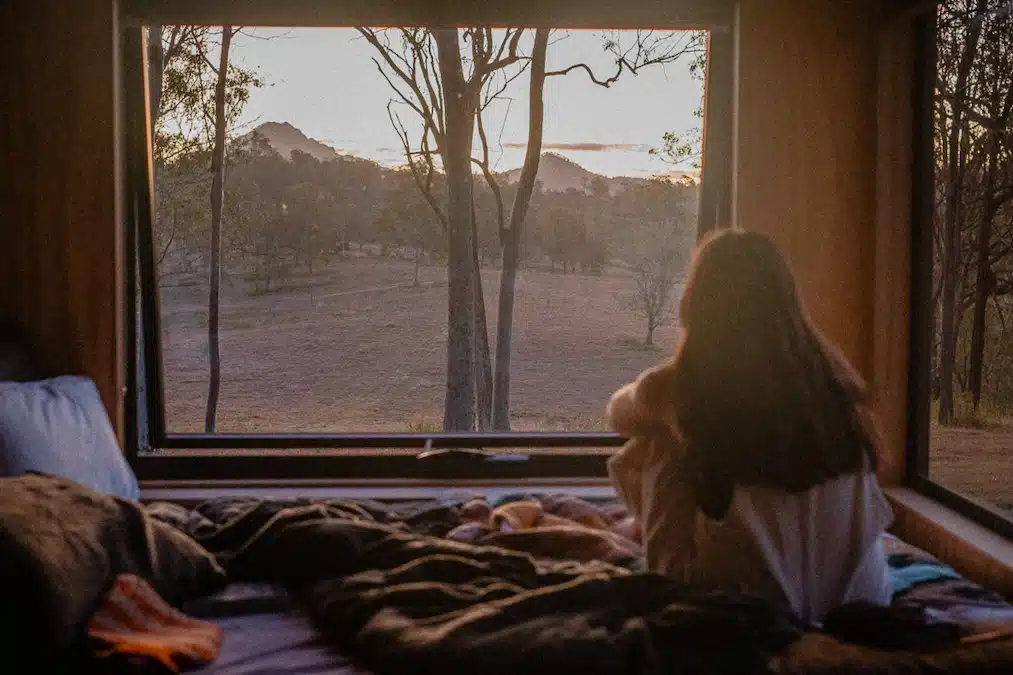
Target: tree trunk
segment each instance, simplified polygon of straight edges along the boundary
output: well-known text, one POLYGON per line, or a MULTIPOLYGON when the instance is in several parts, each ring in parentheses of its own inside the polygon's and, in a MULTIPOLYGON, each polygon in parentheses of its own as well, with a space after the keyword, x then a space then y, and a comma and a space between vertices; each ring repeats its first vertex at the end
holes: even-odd
POLYGON ((210 434, 215 430, 220 384, 220 366, 219 329, 221 232, 224 190, 224 164, 226 121, 226 91, 230 45, 232 36, 232 27, 227 25, 222 27, 222 42, 215 94, 215 132, 212 156, 211 217, 211 237, 209 287, 208 341, 209 365, 209 385, 206 412, 205 431, 210 434))
POLYGON ((995 278, 992 268, 990 249, 996 216, 1006 200, 998 198, 995 192, 997 175, 1003 175, 1000 166, 1000 130, 1007 130, 1013 109, 1013 79, 1011 79, 1005 93, 1005 97, 996 101, 999 111, 993 127, 988 133, 988 152, 984 188, 984 202, 978 236, 977 269, 972 321, 972 334, 969 371, 969 380, 974 410, 978 410, 982 394, 985 343, 987 302, 995 290, 995 278))
POLYGON ((505 431, 510 430, 510 399, 513 315, 515 300, 515 288, 522 233, 538 172, 542 144, 544 123, 544 88, 549 30, 544 28, 536 29, 531 64, 529 102, 529 127, 526 154, 512 208, 509 228, 504 233, 501 258, 502 263, 498 306, 495 370, 493 388, 493 429, 505 431))
POLYGON ((645 337, 644 344, 646 347, 650 347, 654 345, 653 338, 654 333, 656 328, 652 323, 648 323, 647 331, 645 337))
MULTIPOLYGON (((944 224, 941 279, 942 291, 940 325, 939 385, 940 389, 938 419, 940 424, 952 424, 954 416, 954 373, 956 365, 956 345, 957 339, 956 302, 960 269, 960 218, 959 211, 961 199, 963 156, 962 147, 965 101, 954 100, 950 131, 948 141, 949 163, 947 176, 946 205, 944 224)), ((953 91, 959 95, 967 91, 967 83, 977 50, 982 24, 974 20, 969 28, 953 91)), ((977 9, 971 16, 978 16, 987 4, 985 0, 978 0, 977 9)))
POLYGON ((981 397, 985 341, 987 303, 992 291, 992 274, 989 248, 992 237, 993 224, 997 210, 994 192, 994 166, 998 159, 998 144, 993 131, 990 148, 985 184, 985 201, 978 234, 976 282, 972 318, 972 335, 969 362, 969 386, 972 396, 974 411, 978 410, 981 397))
POLYGON ((488 336, 488 329, 483 285, 481 275, 481 262, 478 241, 477 221, 473 199, 472 206, 472 266, 474 282, 475 339, 474 366, 476 402, 476 419, 475 428, 480 431, 489 431, 492 415, 493 396, 492 381, 491 352, 488 336))
POLYGON ((420 262, 421 256, 422 251, 420 246, 416 246, 415 251, 414 263, 413 276, 413 287, 419 287, 420 284, 419 279, 420 262))
POLYGON ((474 96, 464 78, 457 29, 441 29, 432 31, 436 44, 445 106, 446 124, 445 142, 440 149, 447 183, 448 259, 448 303, 447 376, 445 398, 444 427, 445 431, 467 431, 473 429, 475 405, 474 350, 474 289, 471 204, 472 200, 471 155, 474 130, 474 96))

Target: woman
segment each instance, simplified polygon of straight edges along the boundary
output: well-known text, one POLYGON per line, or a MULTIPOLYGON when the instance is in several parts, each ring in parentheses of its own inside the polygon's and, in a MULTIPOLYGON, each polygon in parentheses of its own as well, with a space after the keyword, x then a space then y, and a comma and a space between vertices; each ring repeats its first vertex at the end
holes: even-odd
POLYGON ((806 314, 789 267, 770 240, 759 234, 730 230, 713 235, 697 250, 680 308, 682 337, 673 359, 647 371, 612 396, 607 412, 612 428, 631 439, 609 464, 612 481, 639 523, 650 569, 694 584, 749 593, 788 605, 802 620, 818 623, 836 605, 859 601, 882 605, 890 603, 891 589, 881 537, 893 517, 876 479, 877 443, 862 381, 840 354, 820 333, 806 314))

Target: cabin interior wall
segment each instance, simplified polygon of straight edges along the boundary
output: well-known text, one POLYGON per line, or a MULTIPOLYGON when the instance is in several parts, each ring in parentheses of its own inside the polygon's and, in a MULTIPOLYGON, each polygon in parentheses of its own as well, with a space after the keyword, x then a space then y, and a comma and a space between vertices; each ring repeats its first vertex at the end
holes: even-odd
POLYGON ((736 226, 769 234, 789 257, 813 321, 838 345, 867 381, 876 406, 884 442, 881 478, 890 485, 903 482, 906 438, 907 302, 910 195, 910 107, 911 49, 910 20, 885 20, 881 4, 870 0, 742 0, 738 10, 734 182, 736 226))
POLYGON ((62 0, 6 0, 0 4, 0 222, 0 312, 14 316, 26 325, 42 362, 52 372, 83 374, 94 378, 117 429, 123 429, 122 250, 117 120, 117 14, 115 0, 79 0, 71 8, 62 0))

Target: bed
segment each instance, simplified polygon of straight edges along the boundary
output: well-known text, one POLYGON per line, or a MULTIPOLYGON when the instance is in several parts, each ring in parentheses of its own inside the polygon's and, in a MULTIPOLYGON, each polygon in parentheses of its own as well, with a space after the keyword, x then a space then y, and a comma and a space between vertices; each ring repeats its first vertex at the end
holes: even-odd
MULTIPOLYGON (((225 633, 221 651, 215 661, 194 671, 200 675, 362 675, 367 672, 357 667, 330 646, 320 635, 307 615, 299 609, 285 593, 269 586, 237 583, 212 597, 191 605, 191 611, 221 627, 225 633)), ((1013 621, 1013 607, 997 594, 963 578, 951 568, 924 552, 890 535, 884 539, 894 577, 896 602, 901 605, 925 607, 934 612, 976 622, 980 630, 1003 628, 1013 621)), ((804 645, 799 646, 822 650, 826 645, 810 642, 804 645)), ((792 672, 785 663, 783 672, 792 672)))
MULTIPOLYGON (((642 553, 623 507, 615 501, 586 501, 562 494, 515 494, 491 500, 458 492, 427 502, 221 498, 190 508, 166 502, 141 504, 136 480, 123 458, 93 383, 77 377, 40 380, 19 361, 0 360, 0 580, 4 585, 0 652, 29 658, 33 671, 132 675, 190 671, 204 675, 370 674, 375 675, 612 675, 666 673, 701 675, 772 675, 1013 673, 1013 606, 924 553, 892 537, 885 538, 896 592, 892 608, 843 608, 820 628, 800 625, 788 612, 753 598, 686 587, 645 571, 642 553)), ((0 329, 0 358, 6 337, 0 329)))
POLYGON ((580 675, 666 672, 703 674, 794 673, 1013 673, 1013 606, 919 550, 889 536, 885 541, 897 591, 892 609, 854 608, 826 621, 822 630, 800 625, 787 613, 751 597, 689 588, 643 571, 635 542, 622 534, 625 516, 620 505, 551 494, 517 494, 497 501, 452 499, 394 504, 367 501, 222 498, 189 509, 172 503, 147 504, 102 494, 65 478, 32 473, 0 480, 0 555, 11 588, 0 611, 8 613, 0 647, 34 654, 47 671, 67 667, 68 654, 96 673, 192 671, 206 675, 273 673, 406 675, 410 673, 471 674, 580 675), (205 659, 168 661, 151 649, 144 621, 136 622, 126 650, 111 649, 95 629, 96 618, 109 610, 120 579, 130 577, 146 583, 187 621, 219 637, 205 659))

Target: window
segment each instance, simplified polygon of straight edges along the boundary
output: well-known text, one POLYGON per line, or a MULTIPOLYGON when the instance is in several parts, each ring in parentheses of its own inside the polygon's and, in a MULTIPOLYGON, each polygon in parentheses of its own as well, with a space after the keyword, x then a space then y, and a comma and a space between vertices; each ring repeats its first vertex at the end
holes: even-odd
POLYGON ((916 485, 1011 534, 1013 447, 1013 118, 1013 14, 1009 3, 998 0, 948 0, 922 20, 920 121, 916 224, 914 235, 915 294, 913 335, 912 408, 916 416, 912 467, 916 485))
POLYGON ((672 5, 639 18, 608 16, 591 4, 573 21, 552 29, 482 27, 443 29, 355 27, 346 15, 308 21, 261 7, 183 8, 136 2, 124 42, 128 167, 132 196, 132 291, 138 310, 131 337, 137 347, 131 370, 139 474, 150 477, 415 477, 432 470, 445 477, 603 477, 606 455, 622 441, 604 427, 603 408, 611 392, 672 349, 676 338, 675 313, 690 254, 699 232, 721 224, 727 212, 730 165, 731 12, 672 5), (591 30, 606 17, 621 28, 591 30))

